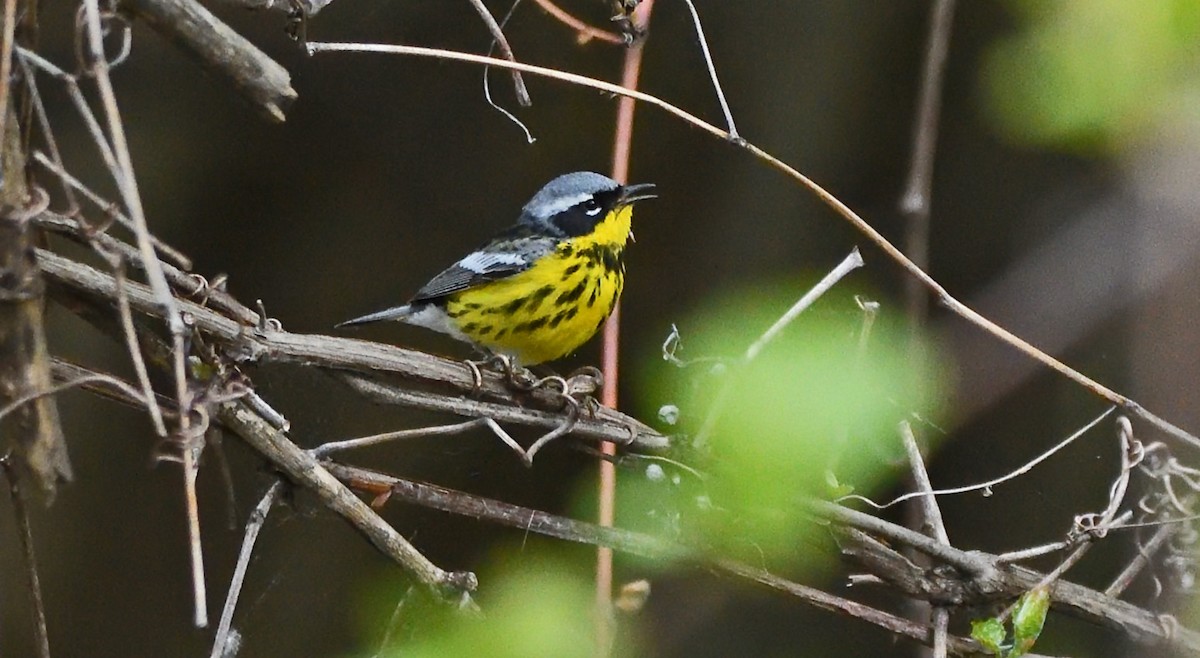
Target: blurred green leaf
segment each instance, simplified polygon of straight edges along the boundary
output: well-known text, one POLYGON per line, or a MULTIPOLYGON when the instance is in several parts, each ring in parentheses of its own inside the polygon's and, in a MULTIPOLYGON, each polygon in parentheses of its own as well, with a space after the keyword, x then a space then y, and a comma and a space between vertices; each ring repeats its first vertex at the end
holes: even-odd
POLYGON ((1017 658, 1029 652, 1033 647, 1042 630, 1050 605, 1050 595, 1048 586, 1041 586, 1027 592, 1019 599, 1012 618, 1014 633, 1014 645, 1007 658, 1017 658))
POLYGON ((758 286, 753 291, 741 290, 718 299, 681 326, 689 358, 728 358, 729 366, 714 376, 706 366, 698 366, 697 394, 688 402, 678 402, 693 425, 684 429, 694 434, 720 399, 725 401, 707 446, 712 461, 702 467, 711 477, 704 483, 714 510, 692 515, 690 529, 715 550, 726 554, 804 559, 811 553, 802 546, 819 528, 802 515, 795 504, 800 497, 827 497, 832 483, 834 490, 871 492, 891 468, 888 457, 898 454, 897 422, 913 412, 926 413, 934 376, 932 367, 910 361, 906 333, 880 319, 864 350, 859 347, 860 312, 849 299, 841 298, 843 313, 829 312, 837 297, 826 298, 790 325, 749 364, 740 362, 745 350, 806 290, 806 286, 758 286))
MULTIPOLYGON (((505 569, 482 581, 479 603, 483 611, 481 616, 467 613, 426 615, 413 638, 404 638, 382 655, 388 658, 447 658, 487 656, 491 658, 528 658, 532 656, 578 657, 583 658, 593 655, 593 616, 594 603, 590 571, 573 570, 556 560, 533 554, 522 554, 519 562, 506 564, 505 569)), ((384 636, 384 629, 378 629, 378 636, 384 636)), ((407 614, 402 608, 400 616, 407 614)))
POLYGON ((988 651, 997 656, 1002 656, 1001 646, 1006 636, 1005 626, 995 617, 981 620, 972 620, 971 637, 980 643, 988 651))
POLYGON ((1200 10, 1195 0, 1056 0, 1048 2, 1009 0, 1021 26, 1016 34, 995 44, 984 64, 989 110, 1003 133, 1018 142, 1076 149, 1110 148, 1147 134, 1157 134, 1162 123, 1195 116, 1200 64, 1195 45, 1200 34, 1200 10))

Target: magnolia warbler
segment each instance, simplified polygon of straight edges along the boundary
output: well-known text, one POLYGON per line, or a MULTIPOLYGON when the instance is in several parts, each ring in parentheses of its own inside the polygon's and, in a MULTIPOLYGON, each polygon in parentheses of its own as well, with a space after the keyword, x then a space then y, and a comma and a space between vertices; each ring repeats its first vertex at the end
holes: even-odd
POLYGON ((516 223, 427 282, 408 303, 340 323, 340 327, 392 319, 438 331, 529 366, 565 357, 593 336, 611 313, 623 289, 625 267, 623 255, 628 240, 632 240, 631 218, 633 202, 655 197, 653 184, 624 185, 594 172, 575 172, 556 177, 537 192, 523 209, 516 223))

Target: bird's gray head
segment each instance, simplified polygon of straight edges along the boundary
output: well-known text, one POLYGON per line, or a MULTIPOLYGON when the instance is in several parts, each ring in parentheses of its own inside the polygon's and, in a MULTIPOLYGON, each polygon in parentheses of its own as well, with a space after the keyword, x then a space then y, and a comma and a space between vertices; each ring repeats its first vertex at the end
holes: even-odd
POLYGON ((559 176, 542 187, 524 207, 520 221, 564 237, 569 237, 588 234, 613 208, 653 195, 645 193, 653 186, 622 186, 615 180, 597 173, 582 171, 559 176))

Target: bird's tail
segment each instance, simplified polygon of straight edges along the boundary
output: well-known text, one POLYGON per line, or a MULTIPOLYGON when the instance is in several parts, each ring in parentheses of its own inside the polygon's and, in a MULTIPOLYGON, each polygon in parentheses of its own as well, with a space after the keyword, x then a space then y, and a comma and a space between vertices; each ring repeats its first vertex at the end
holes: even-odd
POLYGON ((339 328, 359 325, 381 321, 393 320, 404 321, 413 314, 413 308, 408 304, 400 306, 394 307, 359 317, 339 323, 335 328, 339 328))

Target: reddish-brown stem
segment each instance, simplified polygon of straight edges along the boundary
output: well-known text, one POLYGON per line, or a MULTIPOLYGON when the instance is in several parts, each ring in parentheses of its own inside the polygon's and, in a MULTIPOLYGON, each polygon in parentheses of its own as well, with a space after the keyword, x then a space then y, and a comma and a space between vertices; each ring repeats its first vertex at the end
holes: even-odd
MULTIPOLYGON (((607 656, 611 647, 613 631, 610 613, 612 602, 612 549, 600 546, 597 551, 596 592, 596 656, 607 656)), ((604 380, 601 403, 614 409, 618 402, 618 371, 620 306, 618 302, 605 325, 603 342, 602 365, 604 380)), ((622 97, 619 101, 613 150, 612 177, 623 184, 628 182, 635 102, 634 98, 622 97)), ((610 527, 614 524, 616 476, 615 467, 611 460, 600 460, 598 519, 599 526, 610 527)), ((626 50, 621 86, 629 89, 637 89, 644 43, 644 39, 639 39, 626 50)), ((638 33, 645 34, 653 7, 653 0, 645 0, 633 16, 634 24, 638 33)), ((615 445, 606 445, 601 447, 606 455, 615 455, 615 445)))
POLYGON ((620 45, 625 43, 624 39, 618 34, 594 27, 568 13, 549 0, 534 0, 541 8, 553 17, 578 33, 582 43, 594 38, 610 43, 620 45))

